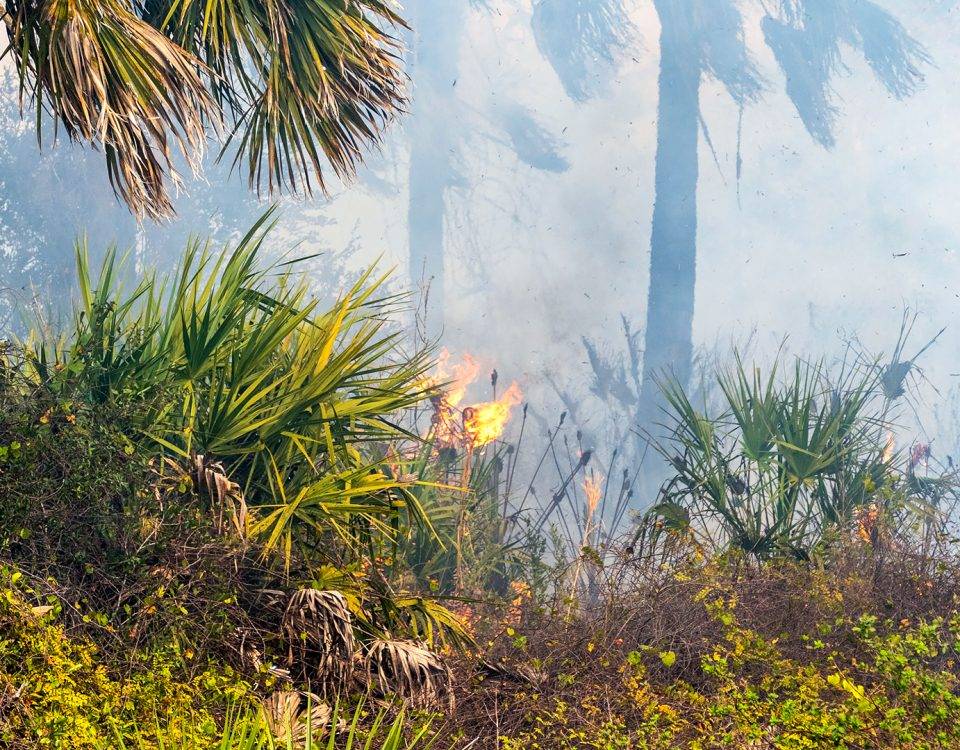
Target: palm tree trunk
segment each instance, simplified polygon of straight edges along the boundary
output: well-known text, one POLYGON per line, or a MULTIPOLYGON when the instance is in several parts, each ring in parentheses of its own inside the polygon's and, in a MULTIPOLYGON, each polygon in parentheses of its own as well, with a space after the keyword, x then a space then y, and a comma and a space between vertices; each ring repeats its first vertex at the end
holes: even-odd
POLYGON ((690 380, 692 355, 692 330, 696 268, 696 251, 699 109, 700 66, 694 45, 689 44, 689 29, 682 28, 690 15, 681 11, 687 0, 657 0, 656 5, 661 22, 661 33, 657 144, 655 168, 655 200, 652 225, 650 271, 641 399, 639 418, 641 426, 649 429, 659 417, 661 398, 656 379, 671 372, 684 386, 690 380))
POLYGON ((442 330, 444 314, 444 221, 447 189, 457 180, 453 155, 456 139, 451 131, 456 125, 454 89, 458 72, 459 43, 463 20, 463 0, 419 0, 412 9, 412 26, 416 32, 411 117, 408 124, 410 149, 408 218, 409 270, 412 282, 428 290, 425 325, 428 336, 436 336, 442 330))

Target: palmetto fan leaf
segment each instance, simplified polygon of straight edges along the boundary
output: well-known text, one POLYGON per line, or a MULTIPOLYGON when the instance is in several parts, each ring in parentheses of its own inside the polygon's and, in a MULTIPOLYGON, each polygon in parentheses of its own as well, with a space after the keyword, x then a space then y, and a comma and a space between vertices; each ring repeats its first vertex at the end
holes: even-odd
POLYGON ((149 8, 152 20, 205 63, 214 74, 210 88, 219 105, 227 112, 234 125, 228 141, 237 143, 234 165, 244 162, 251 186, 261 190, 312 188, 314 179, 323 188, 322 162, 326 159, 339 177, 352 174, 367 144, 377 140, 382 124, 404 104, 397 42, 380 26, 403 24, 399 16, 385 3, 375 0, 266 0, 254 3, 210 0, 175 0, 149 8))
POLYGON ((383 124, 403 106, 403 82, 396 40, 382 29, 403 23, 399 16, 381 0, 261 0, 251 3, 232 0, 148 0, 131 4, 120 0, 7 0, 3 16, 10 42, 3 54, 12 57, 20 78, 21 104, 36 108, 38 133, 46 114, 72 138, 103 148, 113 189, 135 214, 156 219, 173 214, 170 185, 179 182, 174 165, 178 153, 193 170, 198 167, 209 128, 225 127, 228 136, 221 157, 231 148, 233 165, 244 168, 251 185, 261 191, 324 189, 327 164, 339 177, 351 176, 366 147, 378 141, 383 124))
POLYGON ((676 381, 664 384, 669 418, 669 437, 656 445, 672 468, 671 476, 637 534, 637 540, 657 542, 656 530, 663 528, 692 533, 713 545, 734 547, 762 559, 783 554, 805 558, 833 534, 847 532, 861 510, 880 507, 906 522, 930 508, 902 478, 907 472, 894 471, 896 459, 884 447, 890 401, 884 397, 877 372, 869 367, 844 370, 831 376, 822 364, 798 361, 786 372, 775 364, 766 378, 737 357, 734 369, 716 374, 722 397, 719 413, 708 414, 695 408, 676 381))
POLYGON ((110 180, 120 197, 138 214, 157 218, 173 212, 165 177, 173 172, 171 143, 194 165, 204 142, 204 120, 215 115, 214 103, 203 83, 202 68, 198 61, 134 14, 126 4, 109 0, 50 0, 46 2, 9 1, 4 16, 11 54, 21 79, 21 97, 30 96, 37 108, 38 129, 45 107, 55 124, 62 124, 70 138, 103 146, 110 180))

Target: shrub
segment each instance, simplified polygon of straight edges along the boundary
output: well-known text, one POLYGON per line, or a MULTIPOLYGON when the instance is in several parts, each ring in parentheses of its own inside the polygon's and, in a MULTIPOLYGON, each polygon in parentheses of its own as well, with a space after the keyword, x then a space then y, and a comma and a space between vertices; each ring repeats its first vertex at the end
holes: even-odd
POLYGON ((662 540, 661 530, 693 534, 711 552, 733 547, 761 560, 784 555, 805 560, 836 533, 848 531, 859 522, 861 533, 869 534, 884 522, 887 529, 942 538, 942 519, 936 515, 956 493, 952 470, 941 477, 921 477, 913 457, 893 451, 892 401, 884 368, 861 365, 831 376, 824 366, 798 360, 784 379, 775 364, 765 378, 758 370, 748 371, 738 358, 736 368, 715 375, 722 402, 718 410, 697 409, 679 384, 665 384, 665 396, 669 406, 666 439, 655 444, 668 463, 670 475, 637 538, 655 544, 662 540))
POLYGON ((234 518, 242 532, 257 536, 267 550, 280 550, 287 569, 321 537, 358 549, 399 520, 429 524, 412 493, 366 449, 377 442, 409 437, 396 422, 401 411, 427 397, 421 379, 429 363, 427 352, 401 353, 399 333, 388 331, 385 317, 398 299, 382 292, 382 280, 366 274, 327 311, 311 298, 305 281, 294 282, 294 263, 280 269, 258 263, 271 220, 267 213, 233 249, 215 257, 198 241, 188 245, 178 271, 162 276, 147 273, 130 292, 123 289, 123 267, 110 252, 96 280, 90 272, 83 247, 78 248, 80 303, 69 336, 43 339, 27 352, 26 371, 51 397, 122 409, 124 425, 133 437, 183 465, 184 474, 193 474, 199 489, 215 486, 220 473, 231 481, 208 495, 218 517, 234 518))
MULTIPOLYGON (((9 650, 9 677, 48 685, 53 697, 15 698, 17 722, 37 735, 63 727, 78 743, 99 741, 99 724, 149 737, 142 700, 162 711, 149 723, 166 731, 168 711, 198 705, 196 680, 218 679, 266 694, 316 674, 293 675, 281 621, 291 592, 304 588, 341 591, 360 646, 379 639, 411 637, 437 644, 463 634, 458 618, 423 592, 407 590, 403 569, 386 577, 376 562, 392 555, 411 526, 424 535, 435 533, 404 469, 385 459, 414 437, 400 424, 405 409, 429 395, 421 377, 429 362, 427 351, 405 354, 386 316, 398 300, 367 274, 326 312, 287 269, 259 265, 259 256, 270 219, 266 217, 230 252, 216 260, 199 242, 188 247, 180 270, 162 278, 148 274, 127 292, 122 264, 110 253, 95 281, 79 248, 80 303, 70 330, 7 346, 0 370, 0 490, 6 498, 0 513, 0 562, 30 583, 30 593, 44 608, 38 662, 49 662, 50 674, 18 673, 16 648, 9 650), (120 685, 139 695, 132 710, 110 701, 120 685)), ((15 645, 32 619, 5 622, 0 633, 15 645)), ((218 715, 225 710, 223 695, 209 695, 218 715)))
POLYGON ((184 670, 184 661, 190 656, 179 651, 174 642, 133 659, 120 674, 93 643, 81 636, 70 636, 58 622, 59 601, 44 598, 36 605, 38 592, 26 585, 22 573, 5 566, 0 573, 0 680, 3 690, 3 709, 0 713, 0 737, 7 748, 89 748, 102 745, 117 733, 139 732, 146 738, 156 738, 159 732, 170 745, 185 737, 213 739, 217 729, 216 712, 229 702, 243 700, 250 688, 225 664, 207 664, 184 670))
POLYGON ((571 611, 565 604, 544 613, 530 611, 520 620, 486 633, 491 645, 479 674, 479 687, 462 676, 457 726, 441 739, 441 746, 455 746, 455 738, 480 735, 479 747, 539 750, 631 748, 861 748, 951 748, 960 744, 960 639, 960 577, 955 563, 933 580, 917 570, 908 558, 886 560, 889 571, 914 596, 897 599, 895 586, 862 575, 874 564, 854 546, 852 558, 818 570, 779 562, 745 574, 728 565, 714 562, 664 572, 630 588, 620 588, 593 611, 571 611), (485 717, 497 715, 496 728, 485 717))

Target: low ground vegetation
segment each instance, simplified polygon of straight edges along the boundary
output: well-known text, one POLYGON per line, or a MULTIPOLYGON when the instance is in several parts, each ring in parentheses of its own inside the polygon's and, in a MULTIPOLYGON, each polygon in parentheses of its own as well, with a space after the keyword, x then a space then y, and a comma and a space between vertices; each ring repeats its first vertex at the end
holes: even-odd
POLYGON ((130 282, 123 263, 111 255, 97 275, 78 251, 80 300, 71 326, 5 344, 0 379, 0 741, 10 748, 497 748, 946 748, 960 746, 960 560, 951 530, 956 488, 952 467, 936 465, 928 445, 895 449, 892 422, 911 363, 858 360, 839 370, 801 362, 762 376, 741 363, 719 374, 711 408, 697 407, 683 389, 667 385, 667 433, 655 442, 669 475, 647 513, 634 513, 630 471, 613 500, 591 472, 588 449, 571 456, 552 498, 522 507, 532 493, 514 487, 517 445, 441 443, 436 432, 445 384, 431 377, 431 353, 400 337, 389 321, 403 302, 370 273, 327 309, 295 281, 295 267, 260 265, 269 216, 226 255, 193 243, 176 273, 130 282))

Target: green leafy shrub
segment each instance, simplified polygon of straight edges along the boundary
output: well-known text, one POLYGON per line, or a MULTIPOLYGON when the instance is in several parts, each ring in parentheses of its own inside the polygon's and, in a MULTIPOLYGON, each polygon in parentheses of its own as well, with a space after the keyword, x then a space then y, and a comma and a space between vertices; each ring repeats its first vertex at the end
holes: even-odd
POLYGON ((429 363, 427 352, 405 353, 387 317, 398 301, 368 274, 325 311, 287 267, 261 266, 259 259, 270 217, 264 217, 234 250, 215 259, 200 243, 191 244, 178 271, 162 278, 149 274, 126 291, 122 264, 110 253, 97 278, 90 274, 82 247, 78 252, 81 299, 71 329, 60 336, 49 332, 4 348, 0 373, 0 562, 31 585, 21 594, 45 609, 38 618, 12 618, 0 625, 0 638, 6 638, 8 683, 44 685, 44 694, 28 695, 14 686, 9 715, 10 738, 21 732, 87 747, 111 727, 123 738, 163 732, 167 744, 179 745, 176 722, 211 737, 226 709, 227 693, 289 689, 300 674, 291 668, 282 622, 290 594, 305 587, 343 592, 360 645, 382 638, 413 638, 437 645, 464 635, 459 619, 425 592, 404 588, 413 581, 402 571, 382 568, 412 526, 425 536, 435 532, 414 491, 415 481, 392 460, 401 442, 418 440, 402 424, 404 410, 429 395, 422 376, 429 363), (29 631, 37 640, 33 662, 17 650, 29 631), (206 714, 188 718, 192 705, 206 714))
POLYGON ((697 408, 680 385, 670 382, 663 387, 668 405, 667 438, 655 443, 668 464, 669 476, 638 535, 638 541, 663 542, 662 530, 693 534, 710 552, 736 548, 761 560, 783 555, 805 560, 837 532, 847 532, 859 519, 883 517, 889 530, 932 535, 943 529, 937 513, 948 497, 956 497, 953 473, 931 478, 917 476, 916 462, 892 450, 892 406, 900 391, 891 394, 886 380, 889 369, 862 364, 832 376, 823 365, 798 360, 784 378, 775 364, 765 377, 737 361, 735 368, 715 374, 721 403, 717 409, 697 408))
POLYGON ((144 738, 157 738, 158 733, 173 746, 183 737, 214 738, 218 724, 215 713, 228 703, 243 700, 250 689, 226 664, 207 664, 184 671, 183 657, 172 645, 135 658, 121 672, 89 639, 71 636, 58 621, 58 604, 32 604, 37 595, 19 571, 5 567, 0 572, 0 681, 3 691, 3 709, 0 713, 0 737, 7 748, 89 748, 101 745, 116 733, 140 732, 144 738))
POLYGON ((109 253, 96 279, 90 272, 83 249, 78 250, 80 302, 69 336, 40 341, 27 355, 27 371, 52 395, 94 405, 120 406, 134 438, 148 443, 172 459, 185 462, 185 474, 193 473, 200 489, 218 472, 237 484, 236 490, 212 500, 248 506, 251 514, 240 508, 214 508, 216 514, 235 516, 243 532, 257 537, 267 550, 280 550, 288 570, 295 554, 315 546, 318 535, 358 549, 402 517, 415 523, 430 524, 413 496, 365 447, 409 435, 398 424, 399 414, 428 395, 420 384, 429 362, 427 352, 401 353, 399 333, 388 331, 386 317, 398 299, 382 292, 383 278, 373 279, 368 272, 327 311, 309 296, 305 280, 294 281, 294 263, 280 269, 258 263, 264 240, 271 226, 269 213, 231 250, 216 256, 198 242, 190 243, 176 272, 159 277, 149 272, 128 292, 123 287, 123 266, 109 253))

